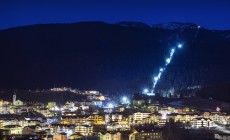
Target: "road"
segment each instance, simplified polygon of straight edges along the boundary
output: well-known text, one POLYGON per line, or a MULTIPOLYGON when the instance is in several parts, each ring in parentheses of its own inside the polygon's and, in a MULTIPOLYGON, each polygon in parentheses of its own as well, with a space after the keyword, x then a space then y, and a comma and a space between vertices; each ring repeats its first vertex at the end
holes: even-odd
POLYGON ((216 129, 219 131, 221 131, 221 132, 230 134, 230 130, 229 130, 222 126, 221 125, 215 124, 216 129))

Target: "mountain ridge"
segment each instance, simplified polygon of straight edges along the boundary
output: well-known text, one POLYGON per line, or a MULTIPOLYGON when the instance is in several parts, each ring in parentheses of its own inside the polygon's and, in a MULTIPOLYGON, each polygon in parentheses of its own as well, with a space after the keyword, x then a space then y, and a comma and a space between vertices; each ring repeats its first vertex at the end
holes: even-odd
POLYGON ((32 26, 49 25, 69 25, 91 23, 100 23, 112 25, 118 25, 128 27, 141 27, 156 28, 160 28, 167 29, 166 27, 168 26, 175 26, 182 27, 187 25, 189 27, 190 24, 192 28, 197 28, 199 26, 208 30, 217 31, 230 31, 230 29, 221 30, 219 29, 211 29, 204 27, 206 26, 201 26, 195 23, 189 22, 165 22, 159 23, 149 24, 139 21, 122 21, 114 23, 109 23, 101 21, 83 21, 81 22, 63 23, 41 23, 28 25, 24 25, 12 27, 4 29, 1 29, 0 31, 12 29, 17 28, 32 26), (167 26, 165 27, 163 26, 167 26))

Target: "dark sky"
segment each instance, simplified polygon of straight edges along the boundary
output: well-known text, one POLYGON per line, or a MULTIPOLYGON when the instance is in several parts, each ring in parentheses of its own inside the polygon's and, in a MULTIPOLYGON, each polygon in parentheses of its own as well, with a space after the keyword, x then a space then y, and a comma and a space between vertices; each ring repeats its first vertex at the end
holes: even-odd
POLYGON ((193 22, 210 29, 230 29, 230 0, 0 0, 0 29, 24 25, 36 24, 43 23, 67 23, 83 21, 103 21, 111 23, 122 21, 141 21, 150 24, 165 22, 171 22, 175 21, 182 22, 193 22))

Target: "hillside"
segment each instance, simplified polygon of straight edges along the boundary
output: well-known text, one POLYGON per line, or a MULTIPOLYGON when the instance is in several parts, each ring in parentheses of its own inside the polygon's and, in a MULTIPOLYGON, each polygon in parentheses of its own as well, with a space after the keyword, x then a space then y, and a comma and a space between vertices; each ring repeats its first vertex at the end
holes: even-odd
POLYGON ((82 23, 64 24, 30 25, 30 26, 18 27, 0 31, 0 62, 1 66, 0 71, 0 88, 5 89, 13 88, 24 89, 49 88, 55 86, 62 86, 75 87, 82 90, 87 89, 99 90, 105 93, 124 92, 129 92, 142 89, 144 87, 151 85, 151 78, 153 75, 164 62, 166 55, 171 47, 179 42, 185 43, 184 48, 174 56, 175 57, 169 67, 163 75, 161 80, 157 87, 159 89, 165 89, 173 87, 177 89, 184 89, 198 85, 203 86, 215 84, 218 82, 230 81, 230 76, 228 73, 230 69, 230 31, 225 31, 209 30, 201 27, 197 33, 197 25, 190 23, 168 23, 153 25, 147 25, 143 23, 127 22, 123 22, 115 24, 109 24, 101 22, 80 22, 82 23))

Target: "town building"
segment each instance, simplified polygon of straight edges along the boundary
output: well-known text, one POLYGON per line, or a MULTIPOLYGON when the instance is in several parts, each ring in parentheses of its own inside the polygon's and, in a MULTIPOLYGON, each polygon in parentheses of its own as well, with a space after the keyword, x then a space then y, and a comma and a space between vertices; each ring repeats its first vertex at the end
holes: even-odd
POLYGON ((76 132, 84 136, 89 136, 93 135, 93 126, 85 125, 78 125, 76 126, 75 127, 75 132, 76 132))
POLYGON ((99 132, 99 139, 102 140, 121 140, 121 133, 119 132, 99 132))
POLYGON ((210 119, 205 118, 201 117, 199 118, 194 118, 191 122, 192 127, 197 128, 208 128, 213 127, 213 121, 210 119))

